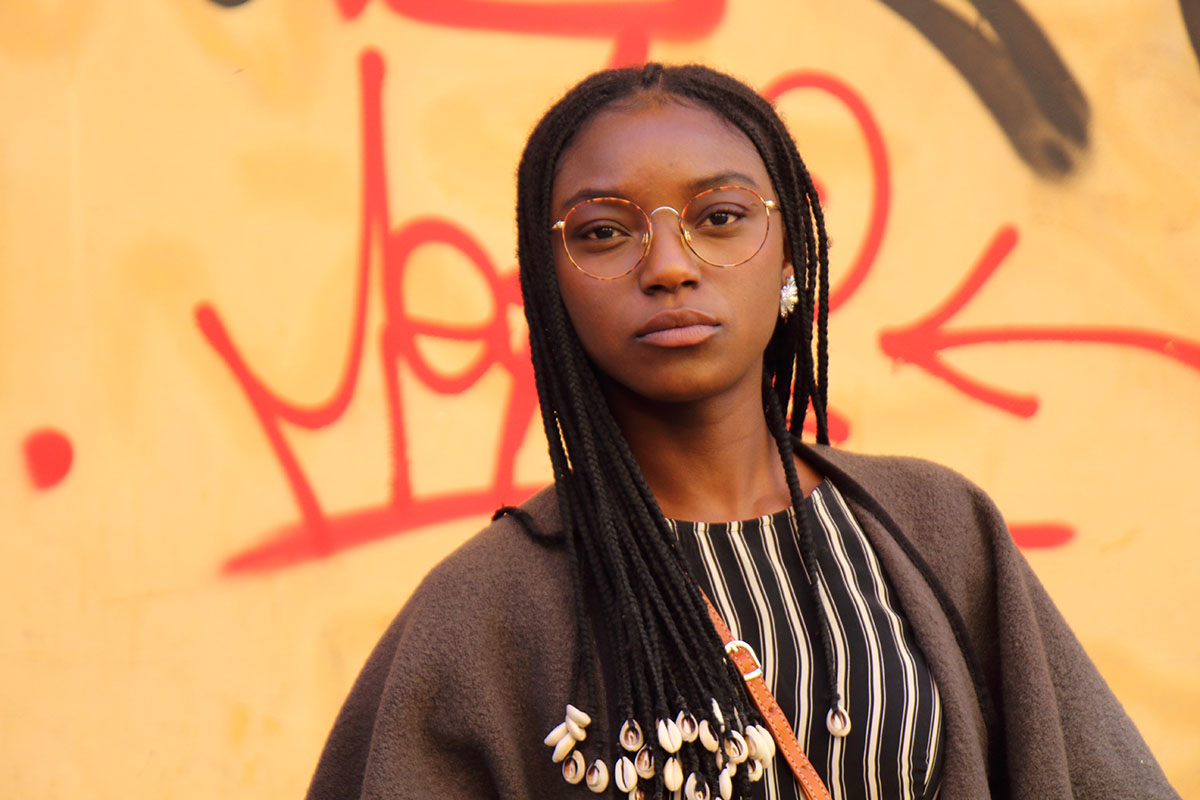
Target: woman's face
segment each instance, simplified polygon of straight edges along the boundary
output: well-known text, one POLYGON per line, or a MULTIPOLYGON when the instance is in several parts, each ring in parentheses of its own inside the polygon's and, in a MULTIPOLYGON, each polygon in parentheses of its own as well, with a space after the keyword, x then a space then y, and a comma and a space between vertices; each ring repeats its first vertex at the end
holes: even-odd
POLYGON ((773 211, 765 243, 753 258, 735 267, 716 267, 702 261, 683 243, 677 216, 662 205, 680 211, 699 191, 729 185, 745 186, 768 200, 776 200, 767 170, 750 140, 714 112, 675 101, 655 105, 601 111, 583 127, 560 159, 551 197, 553 218, 562 219, 581 198, 604 196, 631 200, 652 216, 653 234, 650 250, 632 273, 610 280, 598 280, 579 271, 568 257, 560 235, 554 231, 556 272, 564 304, 586 352, 605 376, 611 401, 615 390, 657 402, 696 402, 736 391, 761 392, 762 355, 777 321, 780 289, 793 269, 786 259, 780 220, 773 211))

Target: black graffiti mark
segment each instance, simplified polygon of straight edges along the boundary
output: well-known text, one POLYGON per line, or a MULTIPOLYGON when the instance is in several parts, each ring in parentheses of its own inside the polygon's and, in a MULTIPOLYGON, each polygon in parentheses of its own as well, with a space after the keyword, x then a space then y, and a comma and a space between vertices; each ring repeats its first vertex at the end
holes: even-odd
POLYGON ((1181 11, 1192 48, 1198 60, 1200 60, 1200 0, 1180 0, 1181 11))
POLYGON ((1050 177, 1064 176, 1075 170, 1088 145, 1090 110, 1086 97, 1042 29, 1015 0, 970 0, 995 35, 990 38, 968 21, 933 0, 880 0, 917 29, 962 75, 1002 129, 1019 156, 1039 174, 1050 177))

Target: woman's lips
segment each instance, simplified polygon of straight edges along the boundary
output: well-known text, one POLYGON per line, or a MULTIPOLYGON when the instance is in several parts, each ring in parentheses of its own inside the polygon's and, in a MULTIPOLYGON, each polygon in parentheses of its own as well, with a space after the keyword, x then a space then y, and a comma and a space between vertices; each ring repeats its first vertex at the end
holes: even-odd
POLYGON ((716 320, 707 314, 693 309, 675 309, 660 312, 652 317, 638 329, 635 335, 639 342, 659 347, 683 347, 697 345, 712 337, 721 325, 716 320))

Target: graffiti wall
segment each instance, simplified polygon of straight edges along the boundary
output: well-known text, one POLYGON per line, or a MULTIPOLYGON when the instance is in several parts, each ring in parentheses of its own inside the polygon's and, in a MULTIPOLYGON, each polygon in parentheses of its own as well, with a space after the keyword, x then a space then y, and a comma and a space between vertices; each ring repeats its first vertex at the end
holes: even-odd
POLYGON ((1200 797, 1200 642, 1195 635, 1200 391, 1200 5, 1190 0, 842 0, 620 0, 616 2, 166 0, 118 5, 67 0, 6 5, 0 33, 0 585, 5 586, 0 641, 0 773, 13 797, 295 797, 303 791, 332 717, 371 645, 428 568, 482 525, 494 507, 520 500, 549 479, 515 278, 512 181, 521 143, 539 114, 564 88, 597 67, 647 60, 702 61, 742 76, 782 109, 820 185, 833 238, 833 437, 848 449, 924 456, 954 466, 993 494, 1025 552, 1183 794, 1200 797))

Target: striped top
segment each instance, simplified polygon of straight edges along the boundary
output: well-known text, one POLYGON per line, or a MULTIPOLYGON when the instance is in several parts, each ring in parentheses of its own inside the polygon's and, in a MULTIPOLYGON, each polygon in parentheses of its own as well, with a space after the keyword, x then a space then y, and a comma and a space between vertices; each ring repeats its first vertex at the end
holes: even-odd
MULTIPOLYGON (((830 620, 839 690, 852 721, 851 733, 841 740, 830 735, 825 725, 827 672, 817 627, 819 622, 798 540, 793 509, 743 522, 713 523, 672 522, 691 575, 720 612, 735 636, 749 643, 759 656, 767 683, 793 726, 800 744, 836 800, 936 797, 943 758, 941 710, 937 688, 908 625, 892 599, 892 590, 869 543, 838 490, 826 478, 805 502, 802 509, 817 543, 820 594, 830 620)), ((782 757, 755 787, 754 797, 787 800, 802 797, 782 757)))

